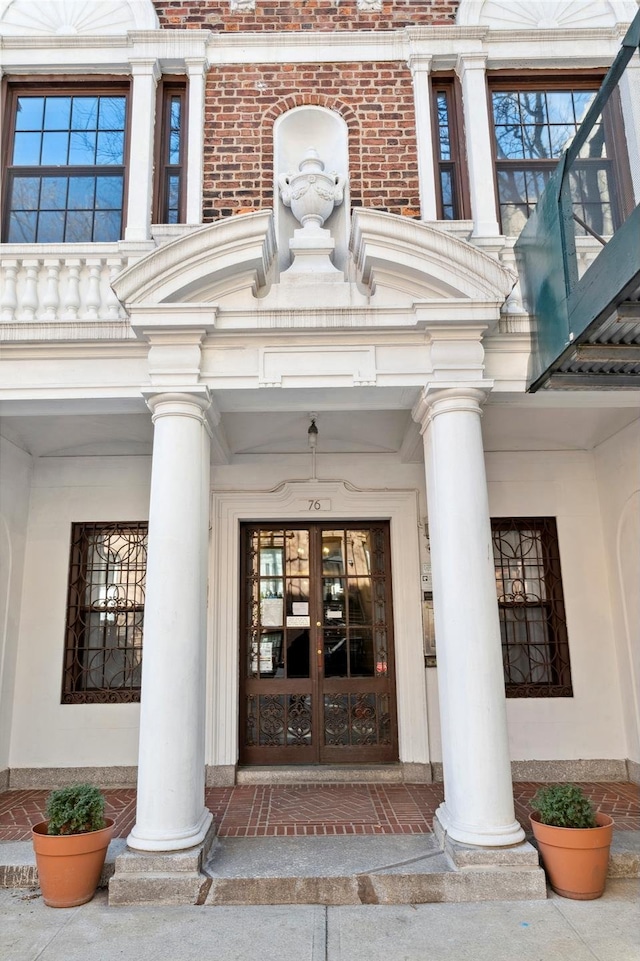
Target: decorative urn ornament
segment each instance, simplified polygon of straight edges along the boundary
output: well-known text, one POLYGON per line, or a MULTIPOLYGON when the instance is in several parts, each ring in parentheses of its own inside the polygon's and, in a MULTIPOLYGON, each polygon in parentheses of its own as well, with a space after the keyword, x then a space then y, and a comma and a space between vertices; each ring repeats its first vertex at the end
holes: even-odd
POLYGON ((343 202, 345 178, 335 172, 324 173, 325 165, 314 148, 309 148, 299 165, 298 172, 288 172, 279 176, 278 181, 282 203, 290 208, 294 216, 305 230, 316 230, 322 228, 325 222, 332 214, 334 207, 343 202))

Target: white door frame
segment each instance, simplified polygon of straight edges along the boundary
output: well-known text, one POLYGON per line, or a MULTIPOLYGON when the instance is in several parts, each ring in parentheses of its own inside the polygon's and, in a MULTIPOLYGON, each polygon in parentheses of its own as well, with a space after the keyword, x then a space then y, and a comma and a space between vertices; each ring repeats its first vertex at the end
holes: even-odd
POLYGON ((360 490, 347 483, 332 481, 284 482, 270 491, 212 491, 210 566, 208 660, 207 683, 208 694, 207 763, 216 767, 236 766, 238 757, 240 540, 239 529, 242 521, 325 521, 390 520, 390 528, 399 750, 400 761, 406 764, 430 764, 421 600, 418 491, 410 489, 360 490))

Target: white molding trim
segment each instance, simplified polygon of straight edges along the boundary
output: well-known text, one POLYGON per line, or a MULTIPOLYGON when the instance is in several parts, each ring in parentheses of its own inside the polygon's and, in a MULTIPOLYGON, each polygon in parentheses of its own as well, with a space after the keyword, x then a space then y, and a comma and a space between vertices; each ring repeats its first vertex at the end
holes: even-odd
POLYGON ((158 28, 159 23, 155 9, 151 0, 96 0, 0 0, 0 35, 54 37, 120 35, 130 30, 153 30, 158 28))
POLYGON ((392 582, 396 586, 395 599, 403 598, 403 604, 396 603, 393 610, 396 668, 399 756, 401 762, 425 764, 430 762, 424 662, 418 521, 420 516, 417 491, 410 489, 362 490, 340 480, 314 481, 288 481, 271 490, 212 491, 212 528, 210 570, 207 699, 208 705, 206 763, 212 765, 235 765, 238 758, 239 658, 240 522, 259 519, 267 521, 302 520, 390 520, 392 582), (310 515, 307 504, 315 499, 330 500, 331 512, 310 515))

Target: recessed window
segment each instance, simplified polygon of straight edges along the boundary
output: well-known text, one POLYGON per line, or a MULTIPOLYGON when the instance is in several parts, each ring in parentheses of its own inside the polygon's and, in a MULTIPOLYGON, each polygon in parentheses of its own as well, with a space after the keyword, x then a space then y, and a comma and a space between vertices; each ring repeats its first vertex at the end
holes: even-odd
POLYGON ((160 94, 160 106, 162 122, 160 127, 157 200, 156 207, 156 223, 173 224, 184 222, 186 141, 185 137, 186 111, 186 88, 185 83, 171 83, 163 84, 160 94))
POLYGON ((457 86, 453 79, 440 79, 436 82, 435 77, 432 85, 433 129, 436 181, 436 195, 439 219, 448 220, 464 219, 468 214, 466 199, 466 174, 461 149, 463 139, 457 86))
POLYGON ((72 525, 72 531, 62 698, 62 703, 107 703, 140 701, 143 623, 147 553, 147 524, 143 522, 131 523, 77 523, 72 525))
POLYGON ((13 100, 13 129, 7 173, 6 218, 4 229, 4 240, 13 243, 79 243, 116 241, 122 237, 125 176, 127 102, 127 90, 111 90, 107 93, 86 93, 78 86, 77 91, 48 93, 44 90, 15 90, 13 100))
POLYGON ((572 697, 569 651, 556 524, 554 517, 492 519, 492 530, 496 585, 499 608, 506 692, 508 697, 572 697))
MULTIPOLYGON (((491 92, 498 200, 503 234, 517 236, 534 208, 561 156, 570 143, 597 93, 601 81, 595 80, 590 84, 579 87, 510 84, 501 81, 497 90, 494 85, 491 92)), ((624 139, 620 134, 619 106, 613 101, 593 129, 569 175, 577 234, 594 233, 600 237, 612 234, 620 218, 620 199, 614 171, 614 148, 621 150, 624 139)))

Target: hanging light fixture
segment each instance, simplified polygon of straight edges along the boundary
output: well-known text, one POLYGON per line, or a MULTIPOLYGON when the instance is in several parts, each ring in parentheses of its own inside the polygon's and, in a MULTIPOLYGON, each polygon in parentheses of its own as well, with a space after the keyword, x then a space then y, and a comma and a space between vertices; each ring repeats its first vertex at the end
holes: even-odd
POLYGON ((316 449, 318 440, 318 434, 319 432, 316 423, 316 414, 310 414, 311 423, 308 429, 308 446, 312 451, 316 449))

